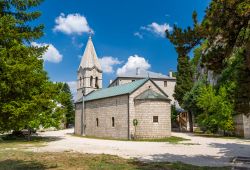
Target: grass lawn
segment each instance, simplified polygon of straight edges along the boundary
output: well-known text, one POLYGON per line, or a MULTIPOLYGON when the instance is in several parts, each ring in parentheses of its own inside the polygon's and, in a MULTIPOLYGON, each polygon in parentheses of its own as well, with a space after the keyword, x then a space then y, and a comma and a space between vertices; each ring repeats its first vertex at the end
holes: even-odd
POLYGON ((108 155, 100 154, 102 155, 89 154, 85 154, 69 152, 48 153, 44 153, 32 152, 25 151, 26 148, 33 147, 41 147, 45 145, 49 141, 58 140, 53 138, 49 138, 33 137, 33 141, 27 141, 22 139, 8 140, 0 140, 0 170, 7 170, 20 169, 27 170, 32 169, 36 170, 51 169, 68 169, 76 169, 97 170, 101 169, 108 170, 118 170, 122 169, 129 170, 165 170, 175 170, 210 170, 231 169, 228 167, 219 168, 209 167, 201 167, 179 163, 171 163, 161 162, 143 163, 133 159, 124 159, 117 156, 108 155))
POLYGON ((162 138, 150 139, 136 139, 132 140, 124 139, 117 139, 105 137, 100 137, 90 136, 86 136, 74 135, 73 133, 73 136, 85 138, 95 139, 110 140, 126 141, 139 142, 166 142, 174 144, 178 144, 179 142, 186 141, 187 141, 191 139, 187 139, 179 137, 174 136, 162 138))
POLYGON ((191 165, 187 165, 182 163, 143 163, 135 160, 129 159, 123 159, 116 156, 107 155, 103 155, 85 154, 64 152, 60 153, 39 153, 19 151, 1 150, 0 153, 0 169, 22 169, 24 170, 33 169, 37 170, 42 169, 82 169, 91 170, 95 169, 97 170, 101 169, 108 170, 118 170, 122 169, 129 170, 137 170, 141 169, 150 170, 164 170, 162 169, 171 170, 175 169, 178 170, 209 170, 230 169, 225 167, 223 168, 201 167, 191 165))

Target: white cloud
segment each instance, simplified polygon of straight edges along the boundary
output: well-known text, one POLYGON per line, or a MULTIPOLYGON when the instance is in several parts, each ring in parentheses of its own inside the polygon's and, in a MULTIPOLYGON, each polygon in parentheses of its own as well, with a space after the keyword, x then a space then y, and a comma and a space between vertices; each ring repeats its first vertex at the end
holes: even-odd
POLYGON ((48 46, 48 48, 46 52, 44 53, 42 57, 44 61, 52 62, 53 63, 57 63, 61 62, 63 57, 61 53, 60 55, 60 53, 52 44, 40 43, 32 42, 31 45, 34 46, 40 47, 47 46, 48 46))
POLYGON ((113 66, 116 65, 123 63, 116 58, 109 56, 105 56, 99 59, 99 60, 101 64, 103 72, 106 73, 113 73, 114 71, 113 66))
POLYGON ((134 35, 135 36, 141 39, 143 39, 143 35, 139 32, 135 32, 134 35))
POLYGON ((66 82, 69 86, 72 94, 73 96, 74 101, 76 99, 77 91, 77 82, 75 81, 68 81, 70 82, 66 82))
POLYGON ((159 24, 155 22, 152 23, 146 26, 142 26, 141 29, 144 30, 151 32, 159 36, 163 37, 165 36, 165 32, 166 30, 171 31, 174 29, 168 24, 167 23, 159 24))
POLYGON ((61 13, 55 20, 56 25, 55 26, 53 29, 55 31, 64 32, 62 33, 69 34, 76 34, 81 35, 82 33, 91 32, 89 31, 93 32, 93 31, 90 27, 85 16, 81 16, 81 15, 77 13, 73 14, 68 14, 66 17, 65 14, 61 13))
POLYGON ((135 56, 130 56, 128 59, 128 60, 122 67, 117 69, 117 75, 121 75, 135 73, 136 69, 136 68, 140 67, 139 68, 144 70, 148 70, 151 66, 148 62, 144 57, 141 57, 137 55, 133 55, 135 56))

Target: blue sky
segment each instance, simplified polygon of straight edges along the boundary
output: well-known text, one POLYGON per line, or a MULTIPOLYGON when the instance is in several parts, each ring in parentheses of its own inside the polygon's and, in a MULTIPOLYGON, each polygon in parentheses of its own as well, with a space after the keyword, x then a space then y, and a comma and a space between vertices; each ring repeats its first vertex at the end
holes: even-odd
POLYGON ((152 71, 167 74, 169 70, 176 70, 177 62, 177 55, 173 46, 164 36, 162 29, 171 29, 174 23, 181 27, 192 25, 192 14, 193 10, 197 10, 199 22, 203 18, 204 12, 210 1, 208 0, 130 0, 123 1, 113 0, 46 0, 37 8, 42 12, 42 16, 35 22, 45 24, 45 35, 33 44, 40 45, 50 44, 49 51, 44 55, 45 61, 45 67, 51 80, 58 81, 69 82, 71 87, 74 87, 74 81, 76 81, 76 72, 80 62, 80 56, 82 56, 88 37, 88 28, 94 31, 93 39, 92 37, 98 57, 102 59, 105 69, 103 76, 103 81, 104 87, 108 85, 109 80, 115 78, 119 67, 122 72, 130 71, 127 69, 133 69, 130 64, 138 65, 152 71), (130 56, 130 62, 127 61, 130 56))

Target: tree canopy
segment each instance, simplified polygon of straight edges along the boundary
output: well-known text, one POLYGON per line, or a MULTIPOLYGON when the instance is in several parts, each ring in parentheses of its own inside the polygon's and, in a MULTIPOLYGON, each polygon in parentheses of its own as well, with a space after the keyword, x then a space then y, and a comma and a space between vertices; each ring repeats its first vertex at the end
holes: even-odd
MULTIPOLYGON (((177 81, 175 91, 175 97, 182 106, 184 108, 201 115, 209 117, 217 128, 214 129, 232 130, 232 114, 250 114, 250 38, 250 4, 249 0, 212 0, 207 10, 204 18, 199 24, 196 18, 197 16, 196 12, 193 13, 193 26, 185 29, 174 26, 173 32, 166 32, 167 37, 173 44, 178 54, 177 81), (188 56, 190 50, 194 50, 194 58, 191 60, 182 56, 188 56), (204 79, 205 83, 197 83, 204 79), (215 84, 209 84, 212 79, 215 84), (190 82, 194 80, 194 86, 190 82), (211 72, 214 75, 211 79, 211 72)), ((205 121, 205 118, 199 120, 205 121)))
POLYGON ((47 48, 45 47, 34 47, 30 45, 31 42, 39 38, 43 35, 43 25, 32 25, 28 24, 39 17, 42 14, 38 11, 34 11, 33 7, 39 6, 42 0, 30 0, 26 1, 12 0, 5 0, 0 2, 0 132, 10 131, 11 130, 20 130, 24 128, 36 128, 40 126, 47 127, 53 126, 58 127, 62 120, 65 111, 61 105, 60 100, 62 93, 59 88, 59 85, 50 81, 45 70, 43 68, 43 63, 42 56, 47 48))

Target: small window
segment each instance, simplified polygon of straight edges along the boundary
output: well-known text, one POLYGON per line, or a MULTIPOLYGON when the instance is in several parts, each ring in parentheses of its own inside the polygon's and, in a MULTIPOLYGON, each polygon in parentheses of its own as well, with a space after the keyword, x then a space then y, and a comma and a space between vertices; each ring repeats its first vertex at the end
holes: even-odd
POLYGON ((153 116, 153 123, 158 123, 158 116, 153 116))
POLYGON ((135 80, 132 80, 133 83, 135 80))
POLYGON ((115 125, 115 121, 113 116, 112 118, 112 127, 116 126, 115 125))
POLYGON ((93 77, 91 75, 90 80, 90 87, 94 86, 93 85, 93 77))
POLYGON ((100 119, 96 118, 96 125, 98 128, 99 124, 99 120, 100 119))
POLYGON ((95 86, 98 90, 99 88, 98 81, 98 77, 96 77, 95 80, 95 86))
POLYGON ((164 87, 167 87, 167 81, 164 81, 164 87))

